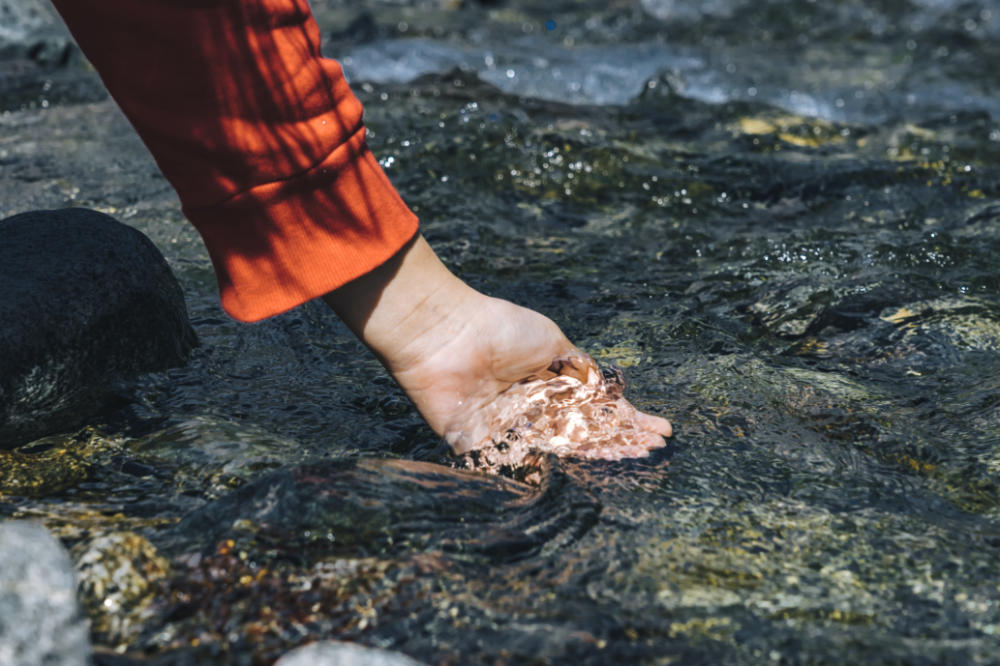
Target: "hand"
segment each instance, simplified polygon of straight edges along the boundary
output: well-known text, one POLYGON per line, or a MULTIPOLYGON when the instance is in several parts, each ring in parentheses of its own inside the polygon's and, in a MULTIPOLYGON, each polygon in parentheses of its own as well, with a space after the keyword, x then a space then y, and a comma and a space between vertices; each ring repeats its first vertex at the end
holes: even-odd
POLYGON ((478 293, 456 277, 442 264, 425 240, 419 235, 384 266, 323 297, 355 333, 370 347, 411 399, 429 425, 459 454, 500 443, 586 458, 617 459, 647 455, 650 449, 662 447, 672 431, 668 420, 637 411, 621 396, 621 382, 605 382, 592 359, 574 347, 552 320, 532 310, 478 293))

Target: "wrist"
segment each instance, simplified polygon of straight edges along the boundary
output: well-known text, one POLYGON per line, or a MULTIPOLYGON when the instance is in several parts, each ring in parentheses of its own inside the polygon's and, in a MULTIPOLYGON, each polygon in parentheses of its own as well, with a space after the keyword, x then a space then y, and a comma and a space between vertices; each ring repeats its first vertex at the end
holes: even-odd
POLYGON ((428 339, 439 339, 458 334, 468 320, 457 315, 478 299, 485 298, 454 275, 440 260, 421 235, 417 235, 387 262, 363 276, 324 296, 324 300, 392 373, 401 372, 423 360, 429 352, 424 342, 428 339))

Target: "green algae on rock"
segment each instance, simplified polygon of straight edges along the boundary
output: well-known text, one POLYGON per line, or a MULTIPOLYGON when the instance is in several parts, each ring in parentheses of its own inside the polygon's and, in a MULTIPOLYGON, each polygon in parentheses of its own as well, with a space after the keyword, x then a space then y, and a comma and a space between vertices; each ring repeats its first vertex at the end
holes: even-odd
POLYGON ((118 447, 121 440, 103 437, 87 428, 74 436, 53 436, 37 440, 28 446, 13 450, 0 450, 0 495, 27 497, 44 497, 56 494, 73 487, 89 478, 96 458, 118 447))

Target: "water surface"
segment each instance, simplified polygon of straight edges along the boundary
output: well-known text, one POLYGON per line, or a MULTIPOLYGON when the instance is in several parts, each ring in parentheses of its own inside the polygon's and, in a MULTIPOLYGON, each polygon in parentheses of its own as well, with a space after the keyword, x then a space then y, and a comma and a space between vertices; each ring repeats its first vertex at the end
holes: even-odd
POLYGON ((181 281, 201 344, 186 367, 146 377, 126 392, 127 407, 95 418, 89 430, 40 443, 23 455, 36 483, 3 493, 3 515, 41 519, 80 553, 96 550, 135 563, 136 577, 119 582, 115 623, 92 604, 97 643, 139 657, 209 663, 266 661, 303 642, 331 636, 396 649, 429 663, 994 663, 1000 629, 1000 278, 1000 111, 997 106, 1000 13, 987 2, 906 1, 811 3, 657 0, 640 2, 368 3, 366 10, 331 0, 315 6, 331 54, 340 55, 366 110, 371 144, 447 265, 479 289, 542 310, 602 364, 623 366, 635 406, 672 419, 676 434, 668 447, 639 460, 592 462, 541 456, 500 478, 461 470, 378 366, 333 316, 316 303, 254 326, 231 322, 219 309, 208 258, 169 188, 90 73, 73 59, 61 66, 15 54, 3 66, 2 212, 80 204, 106 211, 143 230, 159 245, 181 281))

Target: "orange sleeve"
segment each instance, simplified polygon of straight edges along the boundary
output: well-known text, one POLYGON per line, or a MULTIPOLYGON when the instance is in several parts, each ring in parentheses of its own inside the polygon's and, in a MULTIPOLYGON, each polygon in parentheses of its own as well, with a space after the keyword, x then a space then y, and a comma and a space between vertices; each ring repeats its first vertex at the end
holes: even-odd
POLYGON ((77 41, 179 195, 185 215, 201 233, 216 271, 223 308, 236 319, 254 321, 285 311, 367 273, 395 254, 417 232, 417 219, 404 204, 365 144, 361 104, 349 89, 338 62, 320 57, 320 34, 305 0, 54 0, 77 41))

